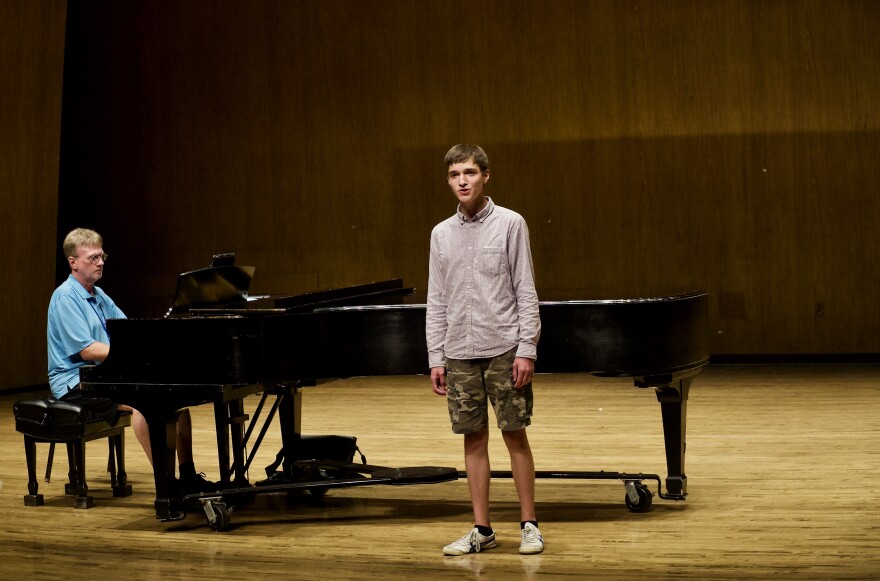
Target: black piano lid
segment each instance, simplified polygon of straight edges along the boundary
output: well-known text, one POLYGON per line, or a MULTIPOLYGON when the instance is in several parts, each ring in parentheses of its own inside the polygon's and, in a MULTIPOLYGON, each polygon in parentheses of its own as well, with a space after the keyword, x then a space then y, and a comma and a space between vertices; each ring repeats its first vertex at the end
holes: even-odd
MULTIPOLYGON (((539 302, 542 326, 535 369, 539 372, 584 372, 612 376, 655 376, 699 369, 708 362, 708 292, 700 291, 678 295, 653 298, 559 301, 539 302)), ((403 304, 391 305, 336 306, 316 309, 311 316, 320 318, 317 328, 335 340, 325 343, 346 354, 345 363, 336 362, 332 365, 346 368, 342 376, 381 374, 382 364, 395 373, 425 373, 427 357, 424 342, 426 304, 403 304)), ((320 359, 321 341, 315 341, 308 347, 317 349, 309 358, 320 359)))
MULTIPOLYGON (((585 299, 571 300, 539 301, 539 306, 596 305, 632 305, 666 303, 673 303, 679 301, 689 301, 699 297, 708 296, 708 291, 696 291, 692 292, 669 296, 615 299, 585 299)), ((362 310, 414 309, 425 308, 426 304, 405 302, 401 304, 382 304, 349 306, 343 305, 328 307, 322 307, 314 308, 315 312, 362 310)))
MULTIPOLYGON (((96 368, 92 381, 112 381, 114 373, 120 383, 272 383, 307 378, 424 374, 429 369, 425 335, 426 304, 413 304, 414 296, 393 296, 394 304, 350 303, 347 297, 337 304, 323 304, 308 312, 269 312, 263 317, 245 316, 247 309, 232 309, 193 319, 120 320, 107 322, 114 346, 106 362, 96 368), (155 345, 158 341, 171 342, 169 353, 154 358, 146 357, 144 345, 155 345)), ((537 372, 586 372, 601 375, 661 378, 670 374, 695 373, 709 361, 708 292, 696 292, 653 298, 560 301, 540 302, 542 330, 538 345, 537 372)))
POLYGON ((309 312, 330 306, 388 304, 403 303, 416 289, 403 286, 402 278, 388 280, 332 289, 315 291, 294 295, 274 296, 270 295, 245 303, 223 304, 190 309, 190 313, 197 315, 215 316, 230 315, 242 315, 253 316, 301 313, 309 312))
POLYGON ((708 292, 698 291, 678 295, 652 298, 541 302, 542 333, 538 348, 537 371, 573 372, 586 371, 599 375, 653 376, 702 368, 709 360, 708 292))
POLYGON ((690 300, 702 296, 708 296, 708 291, 695 291, 686 293, 668 296, 632 298, 610 299, 603 299, 552 301, 541 301, 540 305, 571 304, 638 304, 647 303, 647 304, 690 300))

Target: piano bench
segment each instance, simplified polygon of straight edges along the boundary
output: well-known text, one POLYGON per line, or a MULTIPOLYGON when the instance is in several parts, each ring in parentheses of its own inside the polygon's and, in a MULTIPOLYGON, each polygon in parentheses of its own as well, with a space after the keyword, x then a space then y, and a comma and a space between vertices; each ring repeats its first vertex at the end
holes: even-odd
POLYGON ((13 407, 16 430, 23 434, 28 473, 28 494, 24 496, 24 503, 27 507, 44 505, 43 495, 39 494, 36 473, 36 443, 50 443, 45 479, 46 483, 50 482, 55 443, 66 443, 69 469, 68 481, 65 485, 65 494, 74 496, 74 508, 91 508, 95 501, 89 496, 86 481, 85 442, 107 437, 109 444, 108 468, 114 497, 123 497, 132 495, 132 487, 128 485, 124 464, 124 431, 131 423, 131 412, 121 412, 115 424, 111 424, 91 411, 80 405, 49 397, 18 400, 13 407))

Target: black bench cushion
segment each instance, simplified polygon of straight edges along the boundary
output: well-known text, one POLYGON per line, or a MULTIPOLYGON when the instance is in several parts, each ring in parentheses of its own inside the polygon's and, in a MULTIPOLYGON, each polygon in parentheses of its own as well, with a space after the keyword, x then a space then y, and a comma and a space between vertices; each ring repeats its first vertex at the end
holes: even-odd
POLYGON ((115 428, 130 426, 130 412, 121 412, 116 422, 112 425, 97 413, 79 404, 56 399, 51 397, 20 400, 14 404, 13 409, 16 422, 16 431, 36 438, 52 441, 68 441, 115 428))

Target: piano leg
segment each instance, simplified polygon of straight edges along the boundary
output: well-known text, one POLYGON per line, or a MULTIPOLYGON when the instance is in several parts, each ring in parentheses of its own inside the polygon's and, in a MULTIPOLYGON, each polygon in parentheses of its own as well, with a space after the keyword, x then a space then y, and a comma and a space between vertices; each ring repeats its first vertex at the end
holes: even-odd
POLYGON ((302 395, 297 384, 277 387, 283 391, 279 407, 279 415, 283 452, 282 472, 287 477, 293 477, 293 462, 299 459, 299 453, 301 446, 301 411, 302 395))
POLYGON ((672 496, 679 496, 683 499, 687 492, 687 478, 684 471, 685 465, 686 439, 686 415, 688 394, 690 386, 695 376, 690 375, 660 386, 655 386, 656 396, 661 406, 667 467, 666 494, 672 496))
POLYGON ((228 414, 224 419, 227 424, 232 446, 232 466, 229 468, 229 451, 227 450, 224 462, 227 467, 226 478, 232 478, 232 483, 236 486, 247 486, 249 483, 246 475, 245 430, 244 423, 250 418, 244 411, 244 401, 241 397, 229 401, 225 408, 228 414))
POLYGON ((248 482, 245 472, 244 423, 249 417, 244 411, 244 402, 242 398, 235 398, 228 401, 214 401, 214 410, 220 478, 220 482, 224 485, 246 486, 248 482))
POLYGON ((223 401, 214 401, 214 407, 215 425, 220 476, 220 482, 224 485, 229 485, 231 481, 229 430, 230 426, 229 419, 232 415, 227 402, 223 401))
POLYGON ((177 422, 180 411, 176 411, 170 414, 163 410, 142 410, 148 424, 151 448, 152 461, 156 491, 155 509, 157 518, 164 521, 181 519, 184 515, 179 511, 177 495, 175 489, 176 455, 177 422))

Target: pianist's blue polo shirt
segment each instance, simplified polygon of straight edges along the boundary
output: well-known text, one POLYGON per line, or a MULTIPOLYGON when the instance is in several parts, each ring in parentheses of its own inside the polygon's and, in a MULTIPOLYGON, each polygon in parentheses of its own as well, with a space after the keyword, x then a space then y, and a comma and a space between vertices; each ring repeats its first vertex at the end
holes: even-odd
POLYGON ((85 361, 79 356, 80 351, 96 341, 109 344, 110 340, 106 328, 106 320, 114 318, 126 318, 124 313, 117 307, 110 297, 99 288, 95 286, 95 296, 91 295, 72 275, 54 291, 51 298, 48 313, 47 337, 48 341, 48 367, 50 387, 54 396, 60 398, 79 384, 79 368, 92 362, 85 361))

